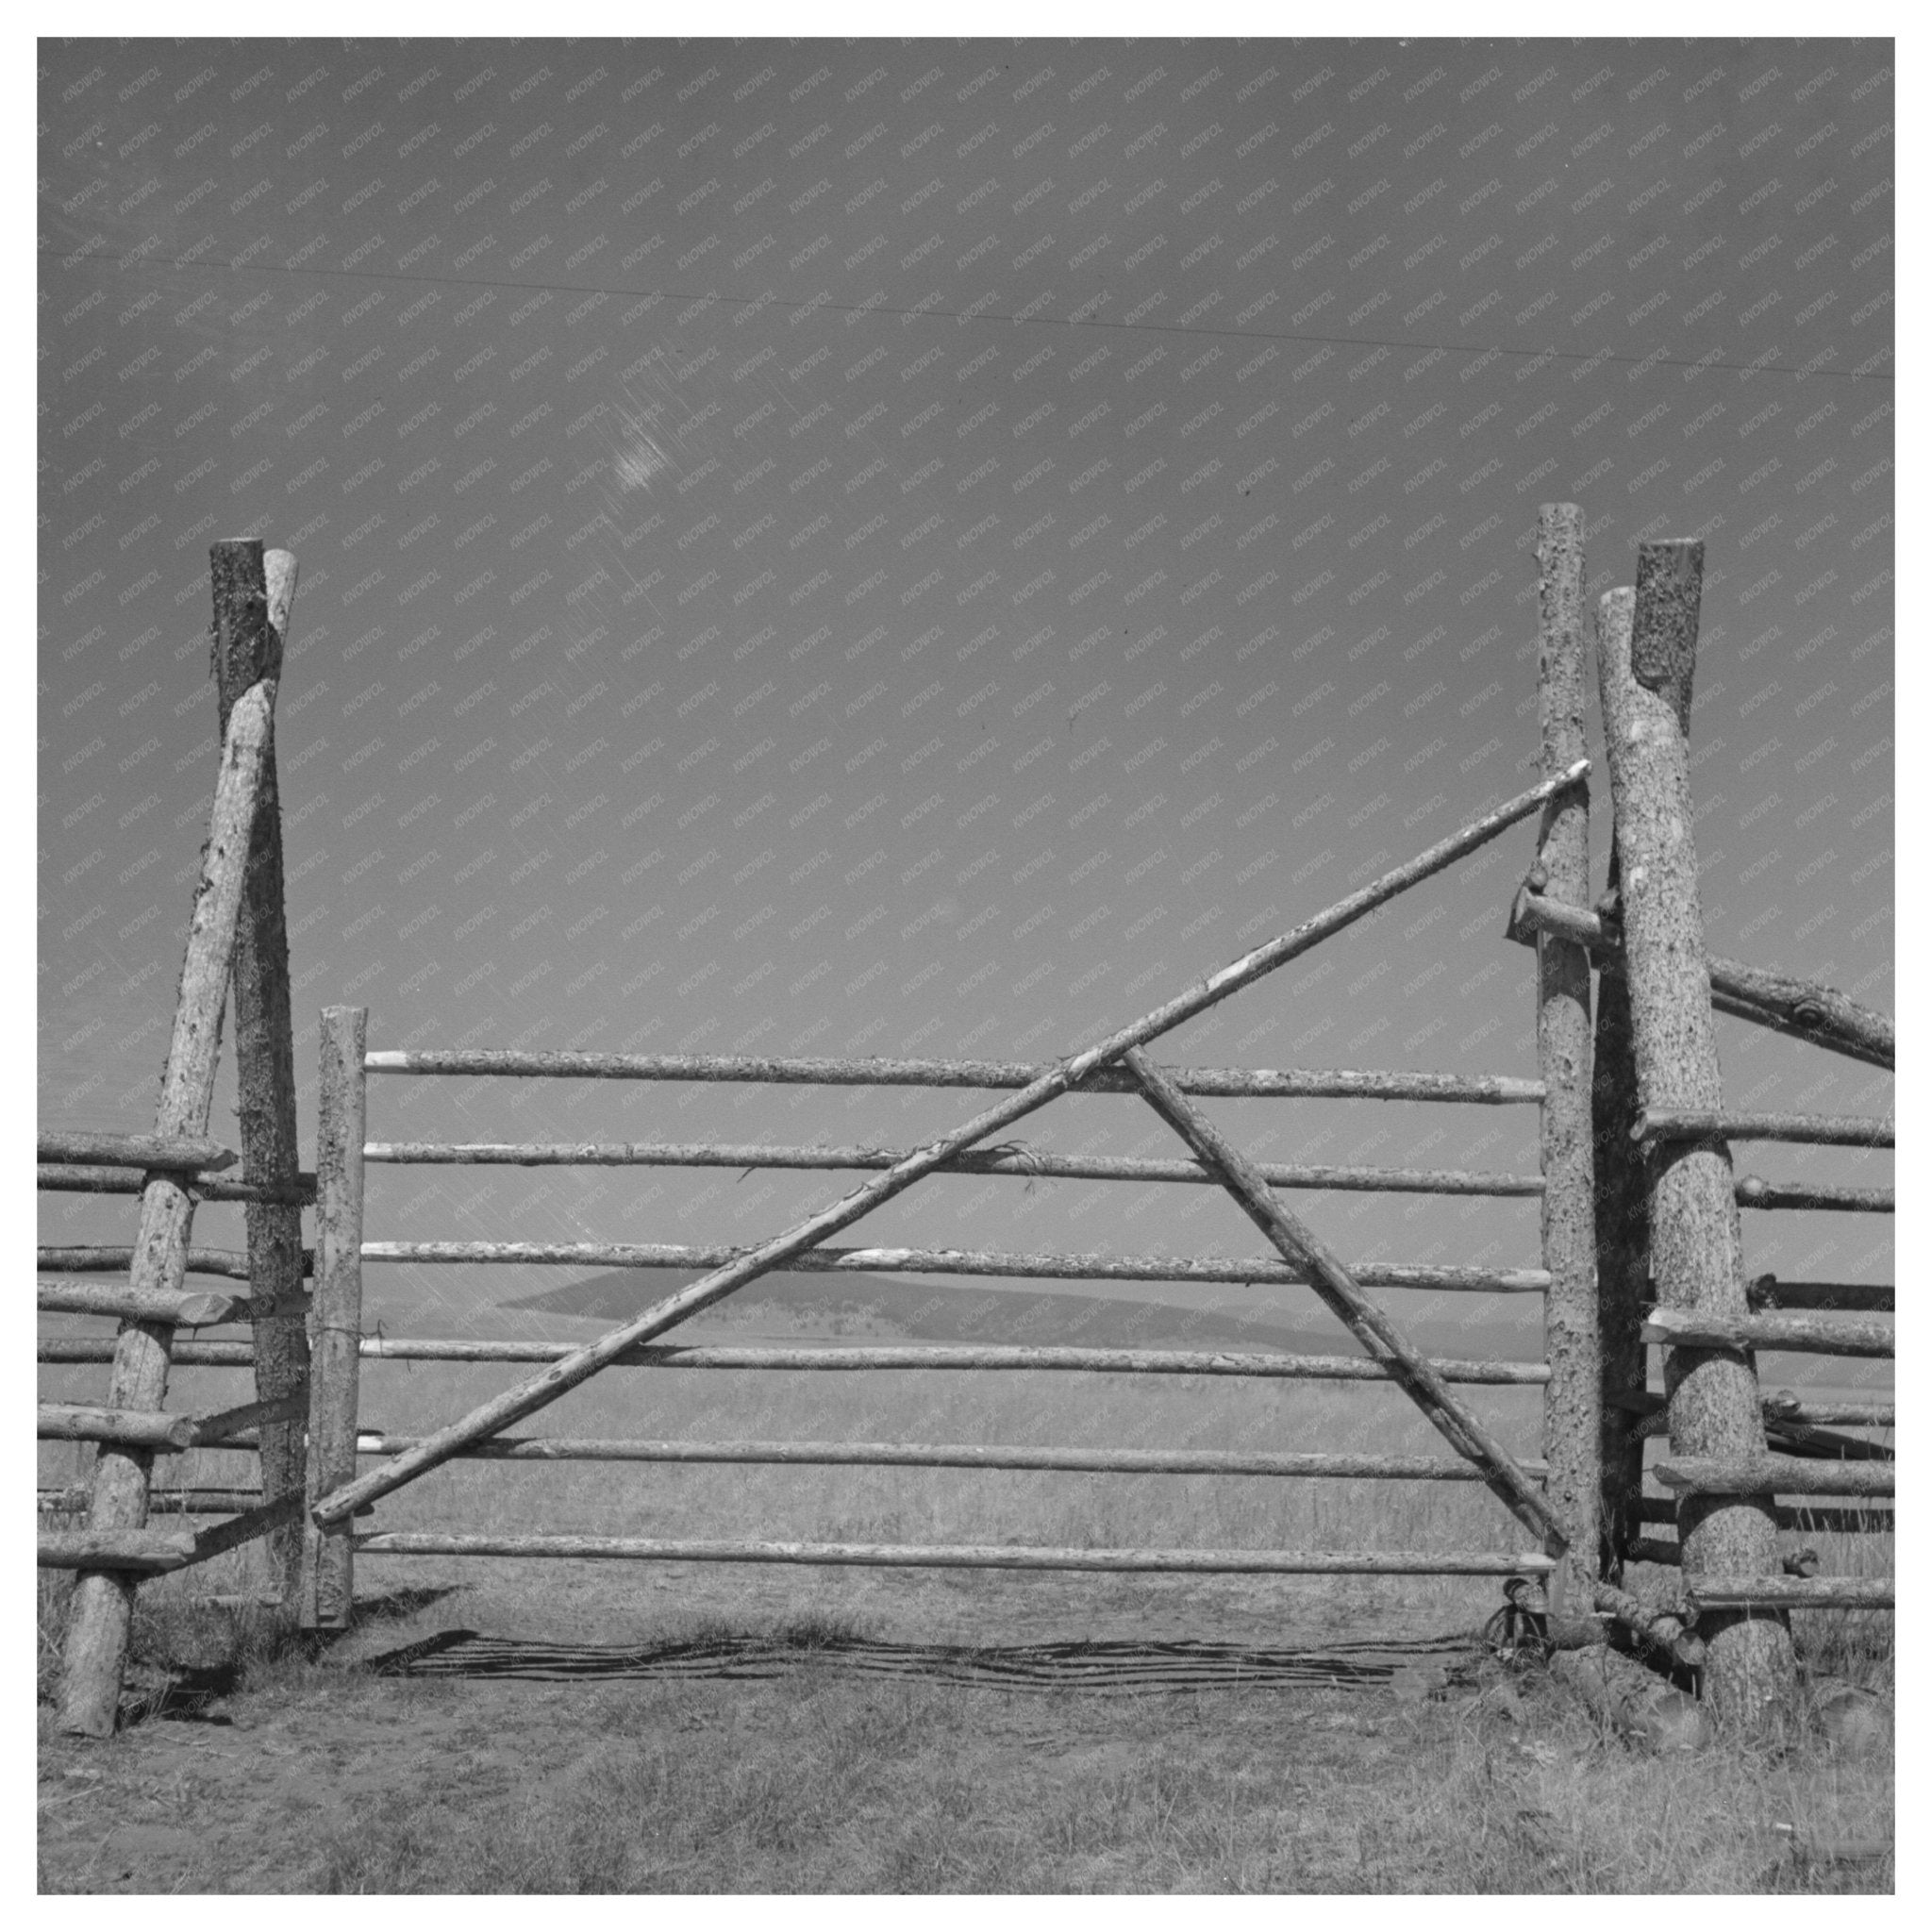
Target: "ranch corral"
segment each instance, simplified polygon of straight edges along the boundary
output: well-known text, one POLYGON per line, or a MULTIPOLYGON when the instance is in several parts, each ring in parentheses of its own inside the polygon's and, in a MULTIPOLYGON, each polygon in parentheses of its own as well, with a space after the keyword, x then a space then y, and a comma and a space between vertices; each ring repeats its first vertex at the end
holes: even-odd
POLYGON ((362 1008, 325 1010, 315 1171, 298 1168, 273 716, 298 572, 291 556, 235 541, 211 553, 223 757, 155 1131, 40 1134, 41 1188, 139 1197, 132 1247, 41 1247, 41 1310, 116 1324, 42 1336, 42 1362, 68 1367, 39 1432, 92 1454, 42 1494, 43 1635, 61 1798, 142 1812, 133 1866, 76 1863, 51 1812, 45 1876, 62 1889, 239 1882, 260 1754, 327 1750, 367 1784, 293 1859, 248 1854, 248 1886, 412 1887, 447 1797, 398 1788, 382 1727, 403 1726, 410 1766, 454 1750, 475 1779, 439 1880, 492 1889, 662 1889, 1198 1883, 1274 1890, 1665 1886, 1677 1869, 1588 1819, 1617 1788, 1623 1830, 1683 1788, 1654 1757, 1588 1760, 1592 1738, 1758 1765, 1726 1802, 1733 1842, 1706 1883, 1856 1881, 1885 1864, 1875 1766, 1890 1656, 1890 1403, 1778 1394, 1759 1384, 1757 1354, 1890 1357, 1891 1290, 1742 1275, 1740 1211, 1890 1212, 1890 1191, 1738 1175, 1732 1142, 1890 1147, 1889 1120, 1726 1111, 1712 1046, 1712 1010, 1889 1069, 1891 1023, 1837 991, 1704 955, 1686 748, 1704 546, 1645 543, 1635 586, 1583 606, 1582 512, 1557 504, 1540 522, 1541 779, 1354 892, 1064 1058, 1040 1064, 383 1048, 362 1008), (1512 831, 1536 827, 1522 884, 1496 920, 1537 988, 1538 1076, 1175 1068, 1150 1052, 1163 1035, 1512 831), (1348 1352, 1002 1340, 928 1341, 675 1333, 769 1274, 1308 1285, 1356 1343, 1348 1352), (374 1138, 370 1075, 412 1079, 733 1082, 1003 1094, 913 1149, 699 1142, 398 1141, 374 1138), (369 1169, 421 1164, 846 1168, 873 1176, 757 1245, 387 1241, 365 1208, 369 1169), (898 1192, 939 1174, 1223 1188, 1274 1251, 1261 1259, 828 1245, 898 1192), (1200 1102, 1297 1098, 1540 1109, 1538 1175, 1257 1163, 1200 1102), (682 1270, 691 1279, 591 1340, 396 1333, 364 1274, 406 1262, 682 1270), (1502 1269, 1341 1260, 1284 1197, 1312 1189, 1540 1198, 1541 1265, 1502 1269), (1542 1360, 1430 1358, 1381 1305, 1407 1291, 1541 1298, 1542 1360), (1141 1100, 1179 1143, 1171 1158, 1064 1156, 998 1136, 1076 1091, 1141 1100), (1080 1795, 986 1802, 964 1767, 1038 1753, 1042 1707, 1080 1795), (1607 892, 1591 891, 1583 721, 1589 681, 1604 708, 1615 828, 1607 892), (497 1813, 529 1779, 581 1796, 611 1751, 623 1765, 560 1846, 497 1813), (207 1138, 222 1014, 231 1000, 240 1081, 240 1154, 207 1138), (1502 1752, 1516 1824, 1492 1846, 1465 1773, 1502 1752), (1377 1796, 1348 1832, 1307 1824, 1313 1781, 1377 1796), (197 1206, 245 1203, 246 1253, 193 1245, 197 1206), (651 1464, 650 1537, 609 1473, 651 1464), (1291 1753, 1269 1690, 1333 1745, 1291 1753), (72 1744, 139 1718, 120 1757, 92 1760, 72 1744), (570 1584, 506 1587, 501 1562, 557 1565, 570 1584), (588 1433, 509 1433, 584 1384, 560 1415, 588 1433), (816 1488, 798 1536, 799 1467, 857 1472, 816 1488), (911 1467, 958 1473, 919 1493, 880 1474, 911 1467), (1090 1711, 1080 1691, 1131 1696, 1126 1724, 1090 1711), (240 1737, 153 1720, 228 1716, 240 1737), (85 1401, 73 1371, 108 1366, 85 1401))

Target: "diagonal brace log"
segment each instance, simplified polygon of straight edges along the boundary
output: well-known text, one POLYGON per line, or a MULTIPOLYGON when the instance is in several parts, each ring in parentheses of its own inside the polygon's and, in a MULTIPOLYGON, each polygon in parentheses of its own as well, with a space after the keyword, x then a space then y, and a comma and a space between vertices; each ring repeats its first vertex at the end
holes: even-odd
POLYGON ((419 1444, 316 1501, 309 1515, 325 1530, 344 1522, 356 1511, 562 1396, 630 1350, 858 1220, 966 1149, 1082 1083, 1089 1074, 1218 1003, 1535 813, 1548 799, 1588 775, 1589 760, 1581 760, 1507 801, 1308 921, 1222 968, 1115 1034, 1054 1066, 1048 1073, 830 1206, 665 1299, 529 1380, 493 1398, 419 1444))
POLYGON ((1461 1404, 1431 1363, 1415 1349, 1305 1224, 1282 1205, 1254 1165, 1197 1109, 1139 1046, 1123 1056, 1153 1108, 1180 1136, 1288 1260, 1307 1269, 1313 1290, 1374 1357, 1387 1360, 1395 1377, 1452 1446, 1480 1469, 1490 1488, 1522 1523, 1566 1549, 1572 1540, 1543 1494, 1474 1415, 1461 1404))

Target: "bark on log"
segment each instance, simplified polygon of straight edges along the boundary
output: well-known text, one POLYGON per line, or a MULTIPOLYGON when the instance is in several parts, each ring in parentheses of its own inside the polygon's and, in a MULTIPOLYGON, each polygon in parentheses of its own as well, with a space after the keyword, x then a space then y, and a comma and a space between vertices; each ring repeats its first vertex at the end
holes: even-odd
MULTIPOLYGON (((1054 1064, 969 1060, 620 1054, 481 1049, 474 1050, 381 1050, 366 1055, 366 1072, 426 1075, 599 1078, 999 1090, 1025 1088, 1052 1073, 1054 1064)), ((1542 1099, 1541 1082, 1516 1077, 1396 1071, 1184 1069, 1174 1075, 1183 1091, 1200 1097, 1355 1098, 1493 1105, 1529 1104, 1542 1099)), ((1116 1069, 1103 1067, 1085 1078, 1083 1092, 1138 1091, 1116 1069)))
MULTIPOLYGON (((366 1121, 366 1008, 331 1007, 321 1014, 315 1318, 306 1489, 308 1507, 356 1477, 361 1305, 361 1268, 366 1121)), ((316 1523, 306 1530, 300 1615, 304 1628, 344 1629, 354 1619, 354 1555, 344 1518, 341 1526, 316 1523)))
MULTIPOLYGON (((292 1027, 284 895, 283 848, 274 738, 266 751, 233 958, 232 989, 239 1096, 238 1116, 245 1180, 278 1191, 295 1190, 299 1174, 292 1027)), ((217 542, 209 552, 214 610, 213 664, 220 729, 243 693, 261 679, 280 680, 298 572, 294 556, 249 541, 217 542)), ((308 1367, 308 1331, 300 1308, 303 1283, 301 1208, 292 1201, 254 1201, 245 1206, 257 1395, 267 1402, 306 1389, 308 1367)), ((260 1438, 262 1481, 268 1500, 303 1497, 305 1482, 304 1427, 300 1418, 264 1426, 260 1438)), ((284 1524, 273 1536, 270 1561, 286 1598, 292 1600, 301 1579, 301 1531, 284 1524)))
POLYGON ((1738 1354, 1763 1348, 1845 1357, 1891 1357, 1895 1355, 1895 1330, 1890 1323, 1825 1314, 1756 1313, 1718 1316, 1692 1309, 1658 1307, 1649 1313, 1643 1332, 1645 1341, 1679 1347, 1724 1349, 1738 1354))
MULTIPOLYGON (((224 742, 208 846, 192 917, 156 1132, 164 1137, 207 1135, 223 1009, 262 764, 271 731, 275 686, 265 680, 236 704, 224 742)), ((106 1737, 113 1730, 125 1658, 134 1587, 123 1572, 82 1569, 70 1607, 58 1724, 65 1732, 106 1737)), ((183 1279, 194 1198, 179 1177, 145 1175, 131 1286, 179 1291, 183 1279)), ((165 1324, 125 1323, 117 1342, 107 1407, 129 1410, 158 1411, 166 1393, 171 1329, 165 1324)), ((152 1452, 106 1446, 96 1456, 90 1531, 115 1535, 143 1527, 152 1452)))
MULTIPOLYGON (((1544 1493, 1573 1539, 1548 1588, 1552 1613, 1559 1616, 1588 1604, 1602 1561, 1603 1376, 1598 1312, 1591 1115, 1591 961, 1585 947, 1547 935, 1538 948, 1537 1054, 1545 1095, 1540 1114, 1541 1253, 1552 1283, 1544 1303, 1544 1354, 1552 1374, 1544 1391, 1543 1441, 1549 1466, 1544 1493)), ((1540 508, 1538 555, 1540 612, 1539 696, 1543 772, 1552 775, 1585 757, 1584 514, 1574 504, 1548 504, 1540 508)), ((1536 862, 1543 894, 1556 903, 1587 907, 1591 887, 1588 843, 1589 794, 1586 783, 1557 795, 1543 809, 1536 862)))
MULTIPOLYGON (((117 1167, 47 1163, 37 1168, 36 1184, 39 1191, 107 1194, 141 1194, 145 1187, 142 1174, 117 1167)), ((195 1202, 279 1202, 301 1206, 313 1201, 313 1175, 299 1175, 294 1187, 280 1187, 200 1174, 182 1177, 188 1191, 195 1202)))
MULTIPOLYGON (((1839 1461, 1774 1455, 1765 1451, 1735 1457, 1686 1456, 1673 1449, 1671 1457, 1651 1471, 1659 1482, 1686 1496, 1768 1499, 1774 1495, 1824 1495, 1892 1496, 1895 1491, 1896 1464, 1877 1461, 1839 1461)), ((1770 1514, 1760 1502, 1761 1514, 1770 1514)), ((1680 1522, 1685 1509, 1680 1500, 1680 1522)))
MULTIPOLYGON (((792 1272, 911 1272, 1016 1278, 1172 1281, 1307 1285, 1309 1271, 1275 1257, 1246 1258, 1030 1254, 947 1249, 851 1248, 822 1246, 804 1251, 788 1265, 792 1272)), ((724 1244, 699 1245, 602 1243, 363 1241, 361 1259, 390 1262, 675 1268, 724 1266, 754 1251, 724 1244)), ((1441 1291, 1497 1293, 1540 1293, 1549 1286, 1546 1272, 1533 1268, 1496 1270, 1435 1265, 1362 1262, 1349 1271, 1361 1285, 1441 1291)))
POLYGON ((1768 1273, 1746 1283, 1747 1303, 1753 1312, 1767 1312, 1779 1309, 1808 1310, 1835 1309, 1849 1312, 1888 1313, 1895 1310, 1895 1287, 1891 1284, 1808 1282, 1786 1282, 1768 1273))
POLYGON ((1229 1193, 1285 1257, 1309 1268, 1314 1291, 1371 1355, 1384 1359, 1415 1404, 1458 1453, 1476 1463, 1491 1490, 1520 1521, 1553 1543, 1558 1557, 1573 1541, 1552 1506, 1507 1453, 1349 1275, 1342 1264, 1274 1197, 1243 1157, 1166 1077, 1141 1047, 1127 1049, 1125 1063, 1141 1082, 1151 1106, 1221 1177, 1229 1193))
MULTIPOLYGON (((460 1452, 460 1458, 512 1461, 586 1461, 714 1464, 915 1467, 1086 1472, 1090 1473, 1433 1481, 1481 1481, 1474 1466, 1461 1458, 1381 1454, 1065 1448, 1057 1446, 758 1441, 706 1442, 604 1439, 494 1437, 460 1452)), ((391 1456, 416 1446, 421 1437, 365 1431, 358 1439, 358 1455, 391 1456)), ((1533 1461, 1523 1464, 1526 1474, 1542 1475, 1545 1466, 1533 1461)))
MULTIPOLYGON (((1646 1109, 1722 1109, 1723 1101, 1701 912, 1687 748, 1689 699, 1704 569, 1700 541, 1640 544, 1637 589, 1611 591, 1599 606, 1599 672, 1621 868, 1619 893, 1635 1043, 1639 1105, 1646 1109)), ((1746 1314, 1737 1194, 1725 1144, 1666 1143, 1650 1162, 1652 1271, 1663 1305, 1727 1318, 1746 1314)), ((1748 1358, 1726 1353, 1673 1348, 1665 1363, 1674 1457, 1738 1458, 1761 1451, 1762 1424, 1755 1368, 1748 1358)), ((1796 1685, 1790 1630, 1782 1618, 1738 1613, 1714 1620, 1704 1683, 1718 1718, 1756 1731, 1793 1706, 1796 1685)), ((1769 1495, 1685 1499, 1678 1514, 1686 1576, 1763 1573, 1775 1564, 1775 1530, 1769 1495)))
MULTIPOLYGON (((1888 1071, 1895 1068, 1894 1025, 1890 1017, 1861 1007, 1831 989, 1721 957, 1707 956, 1713 1008, 1888 1071)), ((1622 972, 1622 928, 1596 914, 1552 903, 1526 890, 1515 902, 1506 935, 1526 944, 1536 930, 1555 931, 1588 946, 1596 966, 1614 974, 1622 972)))
POLYGON ((41 1440, 87 1441, 148 1451, 184 1451, 194 1444, 194 1422, 191 1416, 115 1407, 44 1402, 38 1407, 37 1434, 41 1440))
MULTIPOLYGON (((640 1346, 616 1357, 611 1366, 712 1370, 840 1371, 915 1370, 1020 1371, 1228 1375, 1300 1380, 1393 1381, 1387 1365, 1358 1357, 1235 1352, 927 1344, 851 1348, 775 1348, 665 1344, 640 1346)), ((363 1336, 358 1352, 361 1359, 541 1364, 566 1359, 577 1347, 570 1342, 518 1342, 363 1336)), ((1432 1358, 1435 1370, 1449 1383, 1491 1386, 1540 1386, 1548 1376, 1544 1363, 1432 1358)), ((173 1359, 180 1366, 248 1367, 251 1344, 245 1341, 177 1341, 173 1359)), ((46 1363, 75 1364, 110 1360, 112 1342, 105 1338, 56 1338, 40 1341, 37 1359, 46 1363)))
POLYGON ((1823 1184, 1775 1182, 1757 1176, 1742 1176, 1735 1183, 1735 1197, 1740 1206, 1764 1209, 1843 1211, 1890 1214, 1895 1211, 1895 1192, 1889 1189, 1858 1189, 1823 1184))
POLYGON ((170 1173, 222 1170, 232 1165, 238 1158, 235 1152, 205 1137, 168 1137, 157 1134, 142 1135, 106 1134, 71 1131, 41 1131, 38 1136, 38 1160, 46 1163, 88 1163, 170 1173))
POLYGON ((85 1574, 105 1574, 132 1575, 159 1574, 186 1568, 196 1559, 192 1533, 140 1528, 41 1533, 37 1563, 42 1568, 78 1570, 85 1574))
POLYGON ((310 1516, 324 1529, 342 1522, 361 1504, 376 1500, 438 1465, 469 1442, 494 1434, 555 1400, 622 1355, 849 1224, 969 1148, 1077 1086, 1128 1051, 1183 1024, 1502 834, 1587 771, 1583 765, 1525 791, 1304 924, 1224 967, 1111 1036, 1056 1065, 1051 1072, 824 1210, 809 1216, 743 1257, 696 1281, 527 1382, 486 1403, 410 1453, 358 1479, 314 1505, 310 1516))
POLYGON ((1630 1132, 1633 1140, 1691 1140, 1707 1137, 1826 1145, 1847 1145, 1892 1148, 1895 1144, 1893 1121, 1863 1116, 1791 1115, 1690 1109, 1651 1109, 1641 1112, 1630 1132))
MULTIPOLYGON (((37 1268, 49 1273, 94 1273, 127 1274, 131 1268, 135 1252, 131 1246, 58 1246, 42 1245, 38 1248, 37 1268)), ((248 1257, 244 1252, 192 1247, 188 1250, 184 1272, 247 1282, 250 1276, 248 1257)), ((305 1274, 312 1269, 312 1250, 304 1249, 302 1257, 305 1274)))
MULTIPOLYGON (((261 1505, 260 1490, 203 1486, 151 1488, 149 1494, 150 1518, 159 1512, 216 1516, 250 1510, 261 1505)), ((85 1510, 92 1491, 85 1483, 42 1489, 38 1491, 38 1503, 41 1509, 58 1512, 85 1510)))
POLYGON ((1548 1561, 1539 1554, 1390 1551, 1355 1552, 855 1544, 776 1541, 684 1541, 572 1535, 473 1535, 392 1531, 367 1533, 355 1538, 358 1552, 370 1556, 449 1556, 773 1563, 849 1566, 1193 1574, 1490 1575, 1545 1570, 1548 1561))
POLYGON ((1799 1578, 1781 1576, 1726 1578, 1701 1578, 1686 1584, 1686 1594, 1707 1612, 1750 1606, 1782 1609, 1840 1607, 1844 1608, 1894 1609, 1896 1583, 1890 1579, 1799 1578))
MULTIPOLYGON (((440 1164, 712 1166, 739 1169, 887 1170, 908 1158, 910 1150, 860 1147, 788 1146, 760 1143, 501 1143, 373 1142, 364 1148, 364 1159, 379 1163, 440 1164)), ((1545 1185, 1541 1176, 1454 1171, 1257 1163, 1257 1170, 1272 1186, 1301 1189, 1513 1197, 1541 1195, 1545 1185)), ((1061 1155, 1018 1143, 1010 1148, 967 1150, 950 1159, 938 1171, 957 1174, 998 1174, 1028 1178, 1213 1184, 1214 1177, 1195 1162, 1119 1157, 1061 1155)))
POLYGON ((200 1291, 183 1291, 82 1281, 56 1280, 37 1283, 37 1308, 43 1313, 75 1313, 188 1326, 212 1325, 235 1320, 248 1308, 247 1298, 200 1291))

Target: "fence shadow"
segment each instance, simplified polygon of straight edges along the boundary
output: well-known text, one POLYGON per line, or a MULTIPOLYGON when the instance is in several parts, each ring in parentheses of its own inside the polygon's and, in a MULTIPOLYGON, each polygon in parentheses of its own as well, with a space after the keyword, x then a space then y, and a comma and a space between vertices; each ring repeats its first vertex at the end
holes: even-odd
POLYGON ((1475 1664, 1482 1647, 1469 1635, 1275 1649, 1201 1641, 1092 1641, 1007 1646, 902 1644, 841 1634, 800 1642, 749 1635, 721 1635, 645 1646, 563 1644, 450 1629, 368 1660, 365 1667, 377 1676, 544 1682, 777 1679, 828 1668, 863 1675, 994 1689, 1145 1693, 1269 1687, 1386 1688, 1399 1670, 1432 1661, 1450 1678, 1475 1664))

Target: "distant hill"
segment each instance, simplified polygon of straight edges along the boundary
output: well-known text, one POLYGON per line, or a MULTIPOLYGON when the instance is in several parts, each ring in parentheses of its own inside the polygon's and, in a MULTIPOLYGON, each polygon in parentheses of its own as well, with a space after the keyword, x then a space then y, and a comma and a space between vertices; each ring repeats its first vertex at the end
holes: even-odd
MULTIPOLYGON (((805 1339, 1033 1343, 1107 1347, 1153 1346, 1259 1349, 1303 1354, 1355 1354, 1359 1347, 1341 1325, 1295 1327, 1178 1302, 1091 1292, 1038 1291, 1024 1286, 998 1288, 870 1273, 775 1271, 679 1327, 679 1334, 751 1333, 805 1339)), ((614 1325, 700 1277, 697 1271, 615 1270, 536 1295, 502 1303, 504 1308, 594 1320, 614 1325)))

